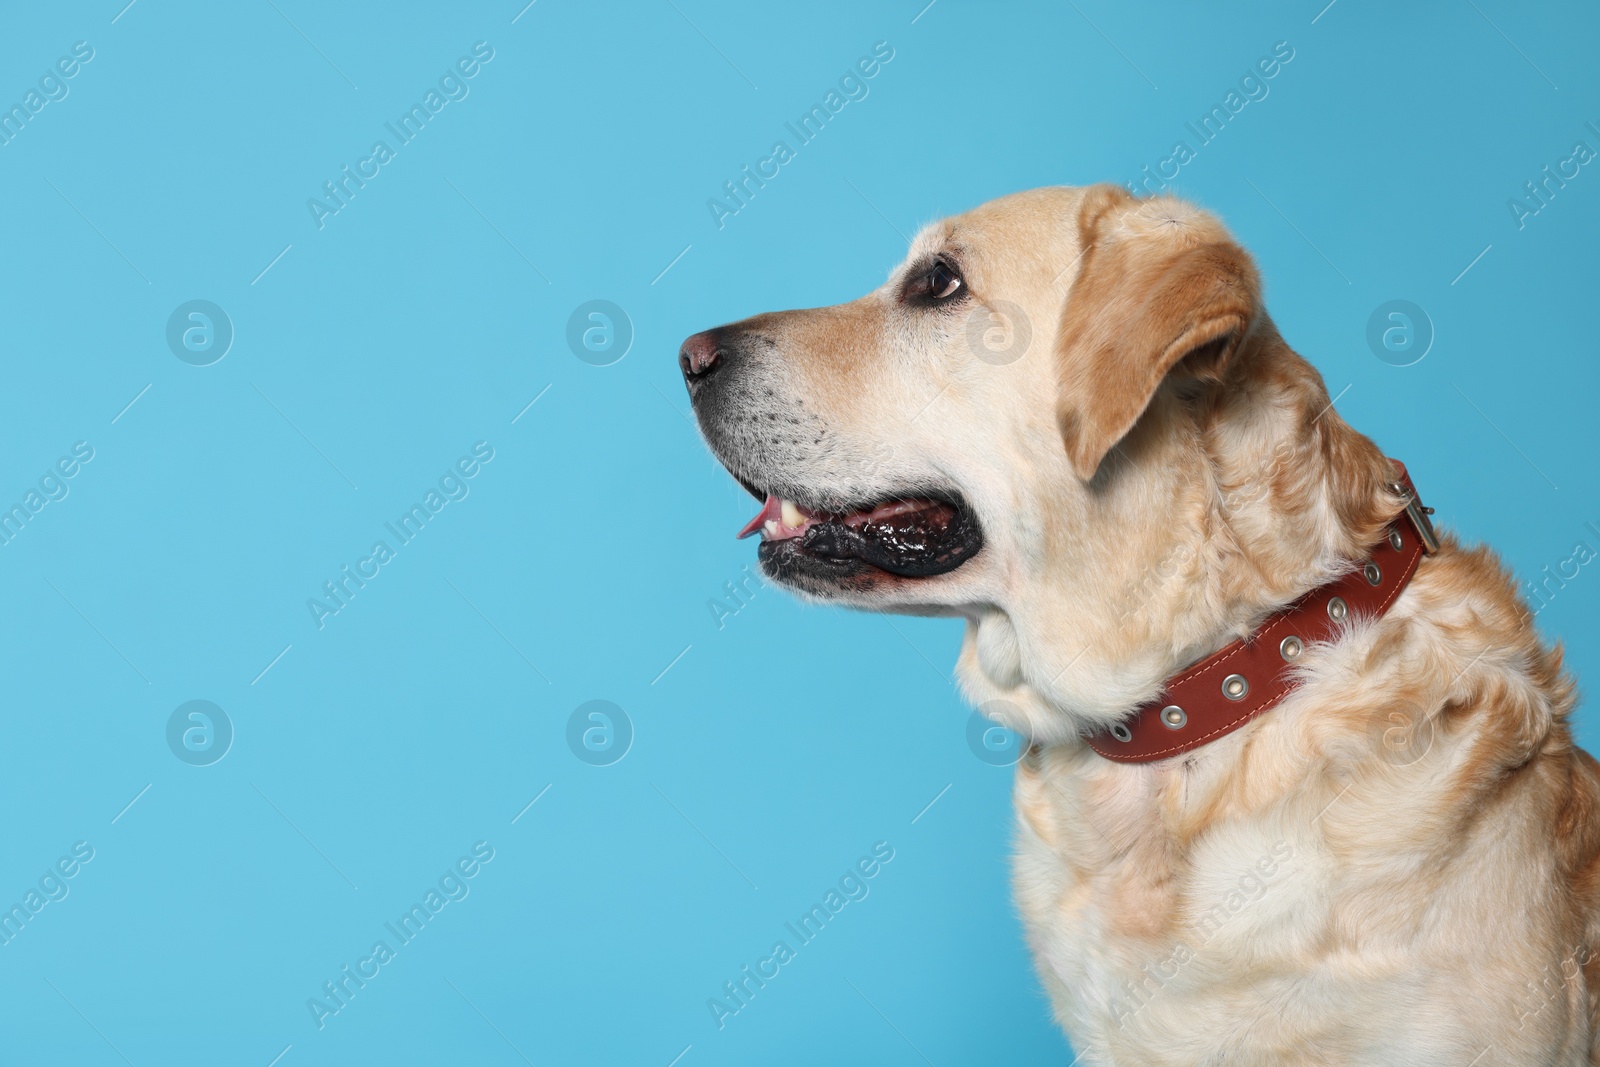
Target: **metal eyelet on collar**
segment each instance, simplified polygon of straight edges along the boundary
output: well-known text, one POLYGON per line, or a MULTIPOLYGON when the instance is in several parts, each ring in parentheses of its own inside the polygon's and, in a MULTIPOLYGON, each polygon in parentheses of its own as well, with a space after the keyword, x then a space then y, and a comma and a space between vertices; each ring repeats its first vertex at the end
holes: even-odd
POLYGON ((1336 596, 1330 599, 1327 605, 1327 612, 1330 618, 1337 622, 1345 621, 1349 613, 1349 607, 1344 599, 1336 596))
POLYGON ((1181 729, 1187 722, 1187 714, 1182 707, 1175 705, 1168 705, 1161 710, 1160 719, 1163 725, 1169 729, 1174 730, 1181 729))
POLYGON ((1281 657, 1288 663, 1297 660, 1304 650, 1304 643, 1300 637, 1292 635, 1284 638, 1281 642, 1279 648, 1281 657))
POLYGON ((1373 586, 1377 586, 1382 581, 1382 571, 1376 563, 1368 561, 1363 568, 1363 574, 1368 583, 1373 586))
POLYGON ((1241 674, 1231 674, 1224 679, 1221 686, 1221 691, 1227 699, 1235 701, 1242 699, 1249 692, 1249 683, 1241 674))
POLYGON ((1131 742, 1133 736, 1131 731, 1124 723, 1116 723, 1111 726, 1109 731, 1116 740, 1123 743, 1131 742))
POLYGON ((1398 529, 1391 529, 1388 536, 1389 542, 1392 548, 1398 551, 1403 549, 1403 537, 1398 529))

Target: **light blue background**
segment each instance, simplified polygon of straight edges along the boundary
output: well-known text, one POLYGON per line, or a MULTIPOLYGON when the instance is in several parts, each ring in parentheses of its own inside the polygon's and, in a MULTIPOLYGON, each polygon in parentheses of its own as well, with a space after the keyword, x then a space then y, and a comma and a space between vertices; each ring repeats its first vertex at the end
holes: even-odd
MULTIPOLYGON (((684 335, 765 309, 838 302, 877 285, 920 223, 1032 185, 1134 179, 1281 40, 1296 56, 1181 174, 1177 189, 1221 213, 1260 260, 1279 327, 1323 371, 1344 415, 1408 463, 1443 524, 1496 546, 1523 579, 1600 542, 1595 417, 1594 261, 1600 167, 1588 166, 1519 231, 1506 202, 1600 122, 1594 9, 1485 0, 1392 7, 1363 1, 1221 5, 831 3, 778 7, 710 0, 403 5, 107 2, 12 6, 0 35, 0 101, 15 101, 79 39, 96 55, 0 154, 3 346, 0 503, 14 503, 80 439, 96 455, 0 554, 5 676, 0 903, 14 902, 79 839, 96 855, 0 954, 0 1062, 97 1064, 561 1064, 1067 1063, 1008 900, 1009 772, 975 759, 950 676, 960 625, 808 608, 765 588, 719 629, 709 605, 755 556, 731 535, 755 508, 698 442, 674 361, 684 335), (870 887, 720 1032, 705 1004, 880 839, 896 850, 870 887), (305 604, 480 439, 496 451, 469 489, 319 631, 305 604), (496 850, 469 888, 319 1031, 306 1005, 479 839, 496 850), (705 204, 881 40, 895 53, 856 101, 720 231, 705 204), (495 59, 322 230, 305 205, 479 40, 495 59), (1428 357, 1403 369, 1376 359, 1364 337, 1372 309, 1392 298, 1421 304, 1437 332, 1428 357), (195 297, 226 308, 237 335, 224 360, 195 368, 166 348, 168 314, 195 297), (624 707, 637 735, 620 763, 593 768, 566 747, 567 716, 591 698, 624 707), (220 763, 189 767, 166 746, 167 717, 191 698, 224 707, 237 736, 220 763), (590 298, 623 306, 636 334, 625 359, 596 368, 567 348, 567 316, 590 298)), ((1600 676, 1599 572, 1586 567, 1538 617, 1582 681, 1600 676)), ((1587 707, 1578 736, 1600 741, 1587 707)))

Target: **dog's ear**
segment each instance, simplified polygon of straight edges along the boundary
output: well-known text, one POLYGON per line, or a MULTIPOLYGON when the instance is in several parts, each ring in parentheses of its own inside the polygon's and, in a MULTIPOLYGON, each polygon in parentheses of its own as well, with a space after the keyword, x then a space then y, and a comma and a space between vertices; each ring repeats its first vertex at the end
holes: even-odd
POLYGON ((1069 458, 1080 479, 1091 479, 1109 450, 1131 430, 1168 374, 1196 381, 1217 380, 1259 316, 1260 281, 1252 260, 1215 218, 1169 196, 1140 201, 1118 187, 1100 186, 1088 191, 1078 217, 1082 243, 1079 270, 1067 296, 1055 351, 1060 385, 1057 415, 1069 458))

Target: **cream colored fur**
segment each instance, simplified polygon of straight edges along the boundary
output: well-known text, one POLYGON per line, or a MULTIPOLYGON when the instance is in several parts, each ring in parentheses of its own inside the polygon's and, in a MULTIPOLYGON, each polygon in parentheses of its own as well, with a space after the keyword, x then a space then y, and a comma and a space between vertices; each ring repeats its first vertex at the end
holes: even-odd
POLYGON ((799 591, 875 610, 954 614, 967 619, 958 675, 970 700, 1034 742, 1017 768, 1015 892, 1044 987, 1083 1064, 1596 1064, 1598 772, 1569 737, 1572 688, 1495 557, 1446 538, 1387 615, 1306 651, 1300 688, 1249 726, 1189 754, 1142 766, 1106 762, 1078 739, 1157 694, 1163 679, 1349 567, 1397 510, 1380 450, 1340 420, 1316 371, 1281 340, 1262 306, 1253 265, 1212 216, 1171 198, 1139 200, 1109 186, 1019 193, 926 228, 886 286, 848 305, 762 316, 744 323, 776 353, 757 368, 766 410, 815 419, 816 438, 788 449, 754 437, 721 457, 750 481, 781 477, 841 495, 933 483, 958 488, 983 523, 985 548, 952 574, 799 591), (906 274, 935 253, 958 262, 972 301, 960 314, 909 306, 901 297, 906 274), (1021 358, 999 363, 974 354, 972 322, 1004 339, 1032 334, 1021 358))

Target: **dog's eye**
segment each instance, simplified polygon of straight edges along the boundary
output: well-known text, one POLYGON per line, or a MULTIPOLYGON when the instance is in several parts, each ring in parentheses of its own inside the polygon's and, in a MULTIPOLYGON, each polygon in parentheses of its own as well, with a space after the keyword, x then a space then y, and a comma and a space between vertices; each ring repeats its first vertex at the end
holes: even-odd
POLYGON ((929 271, 926 284, 928 297, 936 301, 945 300, 957 294, 963 285, 962 279, 945 263, 937 261, 929 271))

